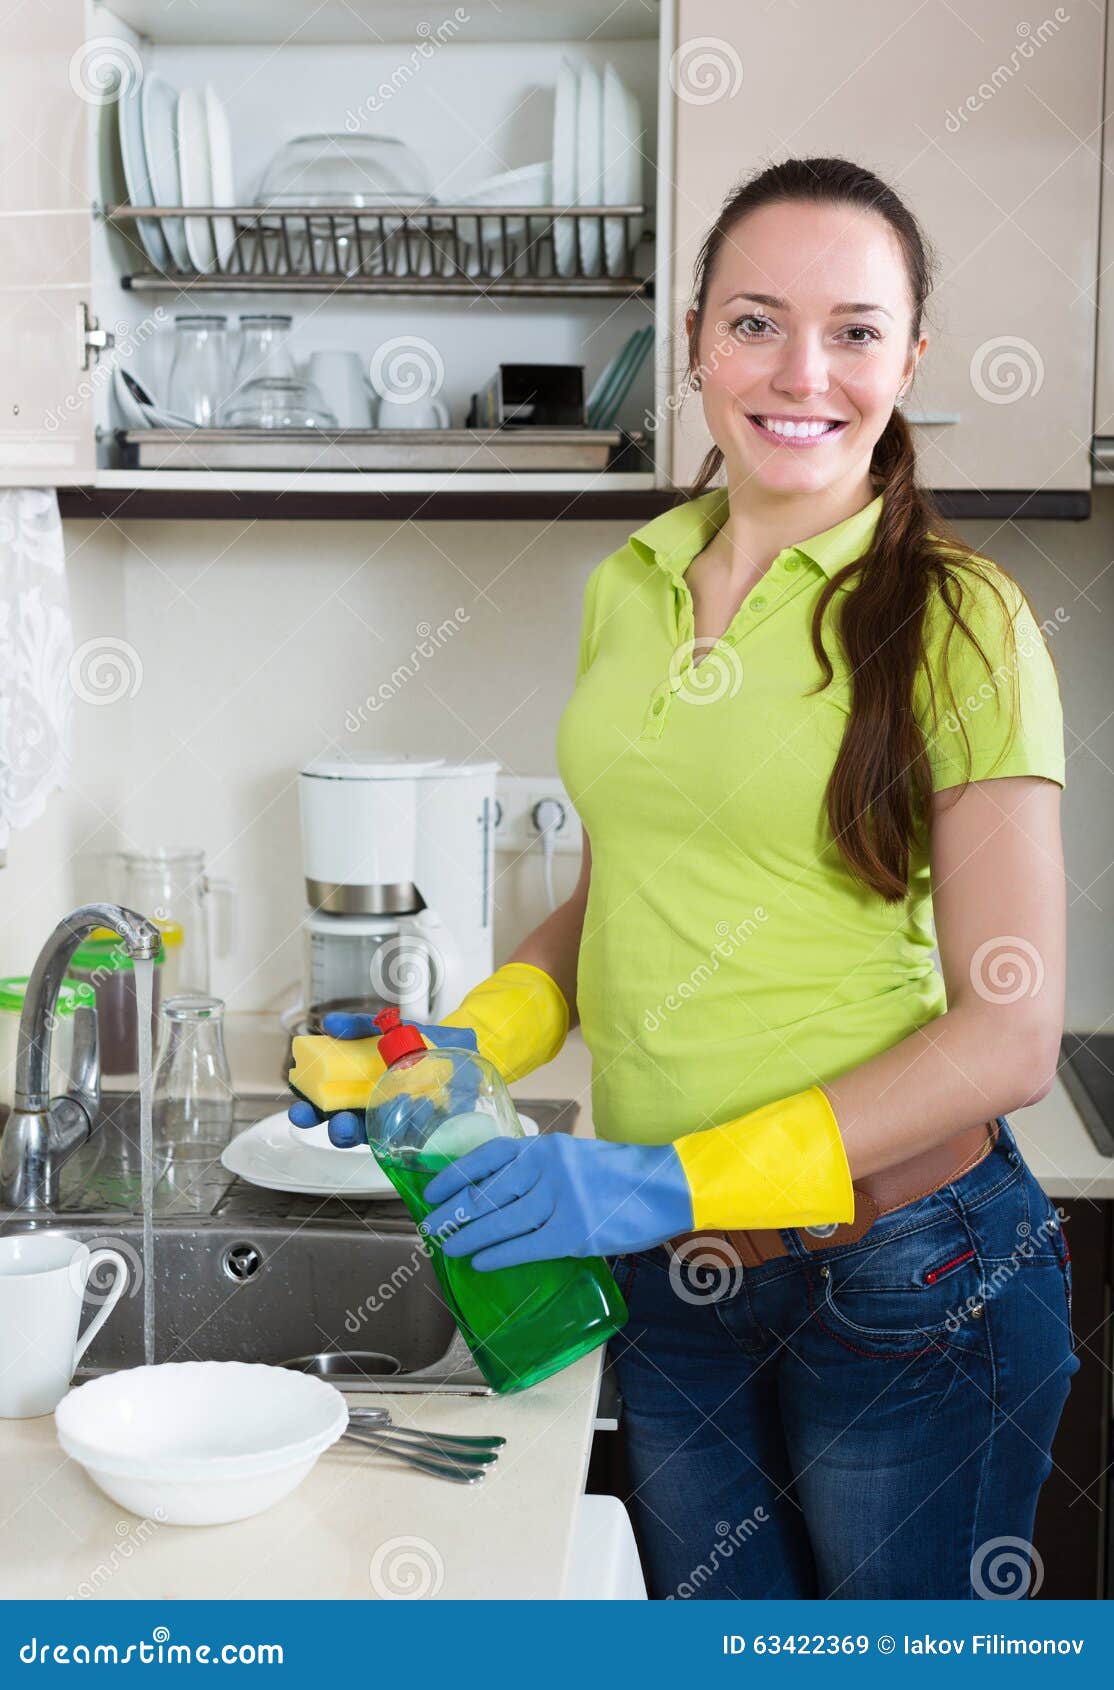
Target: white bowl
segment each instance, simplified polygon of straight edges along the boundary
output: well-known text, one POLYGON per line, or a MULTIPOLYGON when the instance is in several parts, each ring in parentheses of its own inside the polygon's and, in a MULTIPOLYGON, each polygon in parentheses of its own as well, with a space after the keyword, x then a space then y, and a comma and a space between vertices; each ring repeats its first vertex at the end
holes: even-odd
POLYGON ((292 1491, 309 1472, 320 1454, 342 1435, 349 1417, 343 1395, 325 1381, 262 1364, 205 1361, 148 1365, 101 1377, 70 1391, 54 1412, 60 1445, 108 1496, 133 1512, 173 1524, 212 1524, 242 1519, 262 1511, 292 1491))

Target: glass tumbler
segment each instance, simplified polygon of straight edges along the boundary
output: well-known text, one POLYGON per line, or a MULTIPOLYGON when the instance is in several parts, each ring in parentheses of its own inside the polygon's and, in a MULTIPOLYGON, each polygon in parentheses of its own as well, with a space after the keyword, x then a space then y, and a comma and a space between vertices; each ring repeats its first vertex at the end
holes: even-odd
POLYGON ((168 379, 167 407, 170 411, 203 427, 215 426, 219 409, 228 387, 226 317, 222 315, 191 314, 176 316, 173 354, 168 379))
POLYGON ((197 1165, 198 1172, 216 1162, 232 1136, 235 1100, 223 1039, 223 1000, 204 995, 182 995, 168 999, 162 1006, 161 1037, 154 1092, 154 1133, 157 1147, 169 1155, 172 1166, 197 1165))

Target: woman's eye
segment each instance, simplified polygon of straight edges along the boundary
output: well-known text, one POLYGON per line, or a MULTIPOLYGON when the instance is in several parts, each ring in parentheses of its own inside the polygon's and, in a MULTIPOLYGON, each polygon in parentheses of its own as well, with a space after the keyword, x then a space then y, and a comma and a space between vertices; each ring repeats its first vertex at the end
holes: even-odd
POLYGON ((752 330, 752 325, 757 325, 761 328, 764 324, 773 327, 765 317, 747 314, 733 321, 730 326, 733 333, 743 330, 749 334, 752 330))
POLYGON ((853 341, 852 344, 859 345, 866 345, 881 338, 877 331, 866 325, 851 325, 844 331, 849 334, 864 335, 866 339, 853 341))

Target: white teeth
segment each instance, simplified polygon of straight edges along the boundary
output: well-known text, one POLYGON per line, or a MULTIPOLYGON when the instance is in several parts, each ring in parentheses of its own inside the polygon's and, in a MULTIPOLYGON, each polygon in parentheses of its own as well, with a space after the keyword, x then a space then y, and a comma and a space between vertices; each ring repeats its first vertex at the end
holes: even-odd
POLYGON ((769 431, 790 438, 813 438, 830 431, 836 424, 821 421, 796 423, 765 418, 758 418, 759 423, 769 431))

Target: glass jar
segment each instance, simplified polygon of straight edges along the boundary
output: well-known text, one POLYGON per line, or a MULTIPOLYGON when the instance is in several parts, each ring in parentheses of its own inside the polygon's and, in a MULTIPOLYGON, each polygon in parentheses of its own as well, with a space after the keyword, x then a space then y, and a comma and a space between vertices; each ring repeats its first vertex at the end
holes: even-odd
MULTIPOLYGON (((138 1027, 134 963, 119 936, 109 929, 99 928, 74 951, 68 970, 74 981, 92 989, 95 995, 101 1075, 108 1076, 136 1073, 138 1068, 138 1027)), ((154 1030, 161 992, 161 974, 167 952, 165 947, 156 958, 152 979, 152 1034, 154 1030)))
POLYGON ((200 1172, 217 1163, 233 1132, 235 1097, 223 1041, 224 1002, 218 998, 197 994, 169 997, 163 1005, 154 1091, 153 1125, 156 1147, 169 1155, 172 1165, 198 1164, 200 1172))
POLYGON ((226 317, 222 315, 192 314, 176 316, 173 354, 168 378, 167 409, 201 427, 215 427, 219 410, 228 389, 226 317))
MULTIPOLYGON (((72 1063, 76 1012, 80 1007, 95 1011, 96 999, 92 985, 67 977, 63 981, 58 994, 51 1030, 50 1096, 55 1097, 67 1093, 73 1084, 72 1063)), ((18 1033, 28 977, 7 977, 0 979, 0 1123, 6 1120, 14 1101, 18 1047, 18 1033)))
POLYGON ((122 902, 156 922, 165 931, 168 922, 181 930, 181 944, 176 954, 174 984, 164 983, 163 997, 184 993, 208 994, 210 990, 210 904, 214 902, 217 931, 215 949, 220 958, 230 955, 234 944, 235 888, 230 881, 211 878, 206 872, 204 854, 200 849, 167 847, 119 854, 122 877, 122 902))

